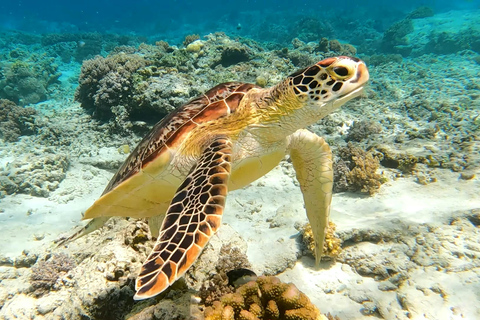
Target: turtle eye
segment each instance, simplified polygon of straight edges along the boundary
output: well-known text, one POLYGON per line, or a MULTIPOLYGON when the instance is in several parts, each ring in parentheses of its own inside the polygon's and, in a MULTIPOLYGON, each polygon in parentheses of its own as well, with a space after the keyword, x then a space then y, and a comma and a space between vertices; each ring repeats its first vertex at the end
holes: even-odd
POLYGON ((343 65, 338 65, 329 67, 327 70, 331 77, 335 80, 344 80, 351 77, 353 74, 353 67, 347 64, 341 64, 343 65))
POLYGON ((333 68, 333 72, 335 72, 338 76, 343 77, 344 77, 348 76, 348 72, 349 73, 347 68, 342 66, 338 66, 333 68))

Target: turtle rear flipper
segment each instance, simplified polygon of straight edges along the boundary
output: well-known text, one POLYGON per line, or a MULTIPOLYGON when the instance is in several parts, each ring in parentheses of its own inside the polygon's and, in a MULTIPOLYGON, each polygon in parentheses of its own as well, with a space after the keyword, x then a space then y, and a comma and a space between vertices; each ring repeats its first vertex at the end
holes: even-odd
POLYGON ((56 240, 55 241, 58 247, 66 244, 86 235, 102 227, 111 217, 106 217, 100 216, 102 217, 97 217, 92 219, 83 227, 82 227, 78 230, 69 236, 60 238, 56 240))
POLYGON ((228 139, 221 137, 216 139, 206 148, 196 164, 178 189, 168 209, 162 225, 159 237, 152 251, 143 265, 136 282, 136 290, 135 301, 155 296, 164 290, 185 273, 188 268, 193 264, 210 238, 220 226, 227 193, 227 186, 231 170, 231 162, 232 144, 228 139))

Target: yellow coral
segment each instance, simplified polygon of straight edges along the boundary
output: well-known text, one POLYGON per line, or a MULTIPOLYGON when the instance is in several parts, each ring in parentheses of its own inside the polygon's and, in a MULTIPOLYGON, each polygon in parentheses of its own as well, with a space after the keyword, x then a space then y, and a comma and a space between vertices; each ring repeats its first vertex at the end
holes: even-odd
POLYGON ((237 294, 226 294, 221 298, 221 302, 225 305, 232 306, 236 313, 245 308, 245 304, 243 295, 237 294))
POLYGON ((348 143, 347 147, 341 148, 339 151, 339 155, 345 162, 350 163, 348 167, 349 171, 346 175, 346 179, 348 180, 349 190, 355 191, 359 190, 362 192, 368 193, 371 195, 375 194, 379 189, 384 180, 382 176, 376 172, 379 167, 379 159, 376 155, 374 156, 371 151, 367 152, 355 146, 351 143, 348 143))
POLYGON ((238 288, 234 294, 226 294, 219 301, 215 301, 212 306, 205 309, 205 320, 221 320, 225 319, 244 320, 260 320, 264 319, 275 320, 281 319, 304 320, 319 320, 326 319, 304 293, 300 292, 294 284, 290 284, 282 283, 277 277, 271 277, 261 276, 256 281, 252 281, 238 288), (234 316, 232 319, 232 312, 234 316))
POLYGON ((130 149, 129 145, 126 144, 121 146, 116 150, 121 154, 128 154, 130 153, 130 149))
MULTIPOLYGON (((340 254, 342 241, 335 235, 336 226, 333 222, 329 222, 325 238, 322 258, 327 259, 334 259, 340 254)), ((302 235, 303 242, 311 253, 315 256, 315 243, 311 226, 308 222, 302 228, 300 231, 302 235)))
POLYGON ((261 75, 257 76, 256 80, 256 84, 261 87, 266 87, 267 85, 267 78, 265 76, 261 75))
POLYGON ((259 318, 250 312, 246 310, 242 310, 239 315, 238 318, 240 320, 260 320, 259 318))
POLYGON ((229 306, 225 306, 222 313, 221 320, 234 320, 234 315, 235 315, 233 307, 229 306))
POLYGON ((204 44, 201 40, 197 40, 187 45, 186 50, 189 52, 198 52, 203 48, 204 44))
POLYGON ((269 301, 268 302, 265 311, 265 315, 267 318, 268 319, 273 319, 271 320, 279 319, 280 313, 280 312, 277 305, 275 301, 271 300, 269 301))

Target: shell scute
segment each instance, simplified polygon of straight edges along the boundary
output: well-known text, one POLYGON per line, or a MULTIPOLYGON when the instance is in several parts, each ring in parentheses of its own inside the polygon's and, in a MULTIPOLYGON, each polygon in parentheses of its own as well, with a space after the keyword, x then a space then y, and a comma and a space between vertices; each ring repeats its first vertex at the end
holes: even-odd
POLYGON ((242 93, 234 93, 232 94, 224 100, 228 107, 230 111, 230 112, 234 113, 237 108, 241 99, 243 98, 244 94, 242 93))
POLYGON ((149 164, 166 151, 165 146, 173 148, 196 126, 204 122, 210 121, 227 116, 234 111, 246 92, 257 86, 238 82, 231 82, 218 85, 174 111, 159 122, 152 129, 137 146, 114 176, 102 194, 108 193, 122 182, 127 180, 149 164))
POLYGON ((232 92, 236 92, 236 90, 240 88, 245 83, 235 82, 228 82, 226 83, 220 84, 207 91, 207 92, 203 94, 208 98, 210 103, 220 100, 222 100, 229 96, 232 92))
POLYGON ((207 122, 213 120, 226 116, 230 113, 229 108, 225 101, 226 100, 221 100, 212 103, 204 110, 200 113, 196 115, 193 119, 194 122, 197 123, 207 122))
POLYGON ((260 87, 250 83, 242 83, 240 86, 235 89, 235 92, 246 92, 253 88, 262 88, 260 87))

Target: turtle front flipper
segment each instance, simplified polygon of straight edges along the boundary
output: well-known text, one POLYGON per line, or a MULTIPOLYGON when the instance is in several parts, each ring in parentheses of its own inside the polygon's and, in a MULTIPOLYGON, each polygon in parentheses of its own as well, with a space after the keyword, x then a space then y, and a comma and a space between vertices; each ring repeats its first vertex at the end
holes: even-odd
POLYGON ((332 153, 328 145, 324 139, 307 130, 298 130, 289 137, 288 146, 289 153, 302 191, 308 219, 311 225, 315 243, 315 250, 316 266, 319 265, 323 250, 323 245, 328 224, 333 185, 333 166, 332 153))
POLYGON ((232 144, 226 137, 219 137, 207 146, 197 162, 177 191, 166 213, 165 219, 162 224, 160 234, 154 248, 143 265, 136 282, 136 291, 135 300, 150 298, 160 293, 182 276, 195 261, 210 238, 220 227, 227 194, 227 186, 231 170, 231 162, 232 144))

